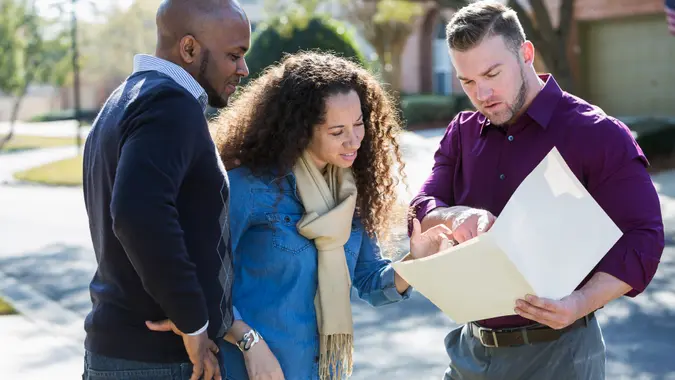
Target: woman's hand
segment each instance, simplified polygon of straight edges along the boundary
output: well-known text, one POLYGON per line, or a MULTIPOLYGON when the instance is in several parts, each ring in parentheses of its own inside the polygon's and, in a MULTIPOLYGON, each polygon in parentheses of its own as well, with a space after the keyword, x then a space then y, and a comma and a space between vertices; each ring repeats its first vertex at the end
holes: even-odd
POLYGON ((423 234, 421 231, 421 224, 417 219, 413 219, 413 228, 410 240, 410 253, 413 258, 417 259, 429 256, 451 247, 452 232, 445 224, 440 224, 427 230, 423 234))
POLYGON ((250 380, 284 380, 284 376, 279 363, 274 354, 273 354, 264 340, 261 340, 248 351, 243 352, 248 375, 250 380))

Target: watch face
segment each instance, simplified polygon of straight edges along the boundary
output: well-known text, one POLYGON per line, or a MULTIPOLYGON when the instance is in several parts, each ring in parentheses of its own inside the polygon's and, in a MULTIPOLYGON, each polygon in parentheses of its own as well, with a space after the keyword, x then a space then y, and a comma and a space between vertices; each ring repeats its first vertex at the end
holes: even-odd
POLYGON ((244 351, 248 351, 258 340, 259 334, 253 330, 250 331, 246 333, 245 333, 243 338, 238 343, 240 350, 244 351))

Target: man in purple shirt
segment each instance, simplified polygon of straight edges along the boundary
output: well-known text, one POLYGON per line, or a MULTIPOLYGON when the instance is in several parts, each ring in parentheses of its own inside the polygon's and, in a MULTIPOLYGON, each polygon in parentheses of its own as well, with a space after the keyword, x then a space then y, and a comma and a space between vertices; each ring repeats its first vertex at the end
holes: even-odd
POLYGON ((526 295, 514 303, 514 315, 473 322, 452 331, 445 341, 451 364, 445 375, 445 379, 605 379, 605 346, 594 311, 622 295, 633 297, 644 291, 655 273, 665 244, 658 197, 646 168, 648 161, 625 125, 596 107, 562 90, 551 75, 537 75, 534 69, 534 47, 525 36, 515 12, 499 3, 481 1, 460 9, 447 26, 447 37, 453 64, 464 89, 478 111, 459 113, 450 124, 435 155, 435 162, 431 174, 411 204, 424 230, 443 222, 451 228, 459 244, 488 230, 518 186, 553 147, 557 148, 579 180, 623 232, 623 236, 572 294, 560 300, 552 300, 526 295))

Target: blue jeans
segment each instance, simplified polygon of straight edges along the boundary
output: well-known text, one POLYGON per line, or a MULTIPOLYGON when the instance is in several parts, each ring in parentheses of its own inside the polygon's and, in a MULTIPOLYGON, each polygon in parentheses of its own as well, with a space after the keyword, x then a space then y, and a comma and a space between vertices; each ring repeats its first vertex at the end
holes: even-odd
POLYGON ((189 380, 192 374, 193 368, 191 363, 148 363, 108 357, 86 351, 85 356, 85 366, 83 376, 83 380, 147 380, 189 380))

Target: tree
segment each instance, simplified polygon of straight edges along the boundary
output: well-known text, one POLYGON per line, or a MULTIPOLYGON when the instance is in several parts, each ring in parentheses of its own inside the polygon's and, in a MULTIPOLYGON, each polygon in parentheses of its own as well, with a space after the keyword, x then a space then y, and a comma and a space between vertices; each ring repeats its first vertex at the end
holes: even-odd
POLYGON ((383 79, 390 85, 392 91, 396 96, 400 96, 402 85, 402 79, 401 60, 405 46, 417 20, 423 14, 423 6, 417 2, 401 0, 356 0, 354 1, 343 1, 346 16, 351 23, 355 24, 363 36, 371 45, 375 51, 382 70, 383 79))
POLYGON ((314 16, 310 18, 298 18, 291 15, 283 15, 280 17, 272 18, 258 28, 255 35, 250 49, 247 54, 247 60, 250 73, 248 77, 244 79, 244 83, 255 79, 269 66, 283 59, 286 54, 293 54, 300 51, 317 50, 324 52, 330 52, 362 64, 365 60, 358 47, 342 23, 324 16, 314 16))
POLYGON ((18 54, 21 43, 19 39, 19 31, 21 27, 21 21, 24 17, 23 8, 18 6, 14 1, 5 1, 0 6, 0 47, 3 54, 0 54, 0 91, 9 94, 13 94, 20 86, 20 55, 18 54))
POLYGON ((7 94, 14 96, 14 103, 10 117, 10 131, 0 142, 0 149, 13 137, 15 124, 21 104, 30 86, 35 83, 50 84, 58 86, 63 84, 70 70, 68 63, 69 51, 66 34, 55 30, 50 30, 51 38, 45 38, 45 22, 35 12, 33 8, 29 8, 26 4, 11 0, 6 0, 0 9, 0 44, 3 48, 2 68, 0 66, 0 90, 7 94))
POLYGON ((83 75, 90 81, 100 83, 104 82, 115 87, 132 72, 133 56, 138 53, 154 54, 156 43, 156 35, 155 14, 161 0, 136 0, 126 9, 115 5, 105 12, 100 11, 101 16, 106 19, 102 24, 87 25, 87 33, 82 34, 83 75))
MULTIPOLYGON (((554 76, 563 89, 569 92, 574 92, 574 81, 572 76, 571 67, 567 52, 573 20, 574 0, 561 0, 557 12, 558 26, 554 27, 551 15, 543 0, 528 0, 532 12, 527 11, 519 0, 508 0, 507 5, 517 13, 526 35, 528 39, 532 41, 547 68, 554 76)), ((438 5, 458 9, 472 2, 471 0, 435 0, 438 5)))

